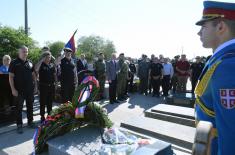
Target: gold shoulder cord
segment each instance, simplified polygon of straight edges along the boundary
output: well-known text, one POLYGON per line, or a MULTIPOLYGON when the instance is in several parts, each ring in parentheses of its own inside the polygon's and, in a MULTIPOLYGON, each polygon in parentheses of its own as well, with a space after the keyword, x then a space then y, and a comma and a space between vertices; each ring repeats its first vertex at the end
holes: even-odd
POLYGON ((202 78, 201 81, 199 81, 197 85, 195 90, 196 98, 196 104, 198 104, 201 109, 208 115, 212 117, 215 117, 215 112, 212 110, 206 107, 206 106, 200 98, 204 93, 208 86, 208 84, 214 72, 217 67, 221 62, 222 61, 217 61, 219 62, 216 62, 213 66, 209 68, 202 78))

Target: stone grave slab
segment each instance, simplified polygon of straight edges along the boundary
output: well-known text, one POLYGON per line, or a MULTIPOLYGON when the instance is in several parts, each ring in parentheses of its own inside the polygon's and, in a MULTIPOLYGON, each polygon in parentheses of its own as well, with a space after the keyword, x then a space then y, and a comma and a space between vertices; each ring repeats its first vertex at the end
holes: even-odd
POLYGON ((171 149, 171 144, 169 143, 157 140, 155 143, 148 145, 145 146, 139 149, 134 153, 132 154, 135 155, 172 155, 174 154, 172 148, 171 149))
POLYGON ((177 116, 191 119, 195 119, 195 112, 194 108, 183 107, 179 106, 171 105, 163 104, 159 104, 151 108, 152 113, 153 112, 157 112, 161 113, 166 114, 177 116))
POLYGON ((195 120, 181 117, 176 116, 172 115, 165 114, 156 112, 152 112, 151 110, 147 110, 146 112, 145 110, 145 117, 147 117, 151 118, 165 121, 179 124, 188 126, 193 127, 195 127, 195 120))
MULTIPOLYGON (((87 126, 82 128, 66 134, 55 138, 50 140, 47 142, 48 146, 48 154, 51 155, 98 155, 100 150, 101 150, 102 142, 100 132, 100 130, 96 128, 91 126, 87 126)), ((153 144, 145 146, 139 152, 147 152, 152 151, 152 153, 173 152, 172 147, 171 149, 171 144, 160 140, 155 139, 153 144)), ((142 137, 134 134, 132 134, 138 137, 142 137)), ((138 152, 135 154, 133 155, 139 155, 138 152)))
POLYGON ((190 93, 181 93, 179 94, 175 94, 172 96, 166 98, 166 104, 168 104, 180 106, 190 107, 194 107, 195 99, 195 97, 190 93))
POLYGON ((183 125, 165 121, 140 116, 135 118, 134 117, 129 120, 126 121, 121 123, 121 127, 137 132, 144 134, 148 136, 156 138, 161 140, 166 141, 171 143, 188 149, 192 149, 192 145, 194 141, 194 138, 196 130, 195 128, 183 125))
POLYGON ((47 143, 48 145, 48 149, 49 155, 75 155, 91 155, 97 153, 100 149, 102 145, 101 134, 100 136, 100 131, 98 128, 90 126, 86 126, 86 127, 81 128, 72 132, 66 134, 62 136, 57 137, 48 141, 47 143))

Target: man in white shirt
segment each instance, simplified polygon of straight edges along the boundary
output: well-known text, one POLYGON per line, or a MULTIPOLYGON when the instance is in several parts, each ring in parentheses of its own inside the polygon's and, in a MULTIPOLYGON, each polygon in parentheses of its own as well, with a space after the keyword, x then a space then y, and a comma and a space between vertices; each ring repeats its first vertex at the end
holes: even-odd
POLYGON ((170 88, 170 81, 174 73, 174 70, 171 63, 168 62, 168 58, 164 58, 163 61, 164 61, 162 65, 163 65, 163 75, 162 86, 163 90, 163 94, 166 98, 168 96, 168 92, 170 88))

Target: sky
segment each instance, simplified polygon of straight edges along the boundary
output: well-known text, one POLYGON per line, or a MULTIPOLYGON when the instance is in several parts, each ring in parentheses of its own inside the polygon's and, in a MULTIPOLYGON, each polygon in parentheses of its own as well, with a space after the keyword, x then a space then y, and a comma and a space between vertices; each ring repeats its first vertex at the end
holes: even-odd
MULTIPOLYGON (((47 41, 60 41, 67 42, 75 30, 79 29, 75 37, 76 41, 82 36, 97 35, 109 40, 113 41, 116 48, 117 53, 125 53, 126 56, 130 56, 136 58, 140 57, 143 53, 149 56, 153 54, 157 55, 162 54, 166 57, 172 57, 178 54, 186 54, 188 58, 193 58, 198 55, 205 56, 212 54, 211 49, 204 49, 197 34, 201 27, 195 25, 195 22, 201 18, 203 7, 203 0, 28 0, 28 21, 32 38, 38 42, 40 47, 44 46, 47 41)), ((24 25, 24 0, 0 0, 0 23, 4 26, 9 26, 17 28, 24 25)), ((223 0, 229 2, 234 2, 234 0, 223 0)))

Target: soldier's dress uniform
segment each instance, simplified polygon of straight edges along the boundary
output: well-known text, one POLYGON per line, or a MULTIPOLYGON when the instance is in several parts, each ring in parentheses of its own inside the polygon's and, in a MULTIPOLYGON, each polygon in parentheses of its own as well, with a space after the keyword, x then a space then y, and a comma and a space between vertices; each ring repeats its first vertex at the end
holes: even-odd
MULTIPOLYGON (((224 43, 217 48, 214 53, 207 62, 199 78, 199 82, 195 89, 196 99, 196 116, 197 120, 203 120, 211 122, 213 124, 215 137, 212 142, 212 148, 211 155, 234 155, 235 153, 235 88, 235 38, 224 43)), ((235 3, 225 3, 221 2, 205 1, 204 4, 204 8, 203 19, 196 23, 196 25, 202 25, 203 22, 207 20, 211 20, 218 17, 225 18, 232 20, 235 20, 235 3)))
POLYGON ((104 90, 106 77, 106 65, 104 61, 105 60, 98 60, 94 63, 95 75, 96 77, 99 82, 100 88, 98 97, 100 98, 98 99, 102 99, 104 94, 104 90))

